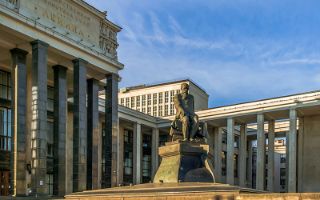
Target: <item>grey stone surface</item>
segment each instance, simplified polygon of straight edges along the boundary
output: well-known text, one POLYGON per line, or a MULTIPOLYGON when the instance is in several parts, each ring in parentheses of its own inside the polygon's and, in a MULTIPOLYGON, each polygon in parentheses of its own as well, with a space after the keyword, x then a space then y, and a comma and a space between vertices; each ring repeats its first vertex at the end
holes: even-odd
POLYGON ((36 195, 41 196, 47 194, 46 176, 47 172, 46 159, 47 161, 47 57, 48 45, 47 43, 38 40, 31 42, 32 48, 32 106, 31 104, 32 110, 31 141, 32 169, 32 173, 31 177, 32 183, 31 185, 32 189, 32 195, 36 195))
POLYGON ((246 171, 247 147, 247 129, 246 124, 241 124, 240 131, 240 140, 239 157, 239 171, 238 169, 239 185, 242 187, 246 187, 246 171))
POLYGON ((257 116, 257 148, 256 175, 256 189, 260 190, 264 190, 265 180, 265 142, 264 123, 264 115, 261 113, 260 112, 257 116))
POLYGON ((98 189, 99 184, 98 179, 99 174, 98 173, 98 150, 99 136, 98 138, 99 130, 99 120, 98 99, 99 85, 99 81, 95 79, 89 79, 87 82, 88 101, 87 112, 87 168, 87 189, 98 189))
POLYGON ((15 48, 11 50, 12 66, 12 92, 13 96, 12 101, 12 117, 13 131, 12 150, 10 162, 12 173, 11 185, 14 186, 13 190, 13 194, 17 196, 25 195, 26 191, 25 187, 26 181, 26 170, 18 170, 19 166, 26 166, 26 154, 25 156, 26 148, 26 115, 27 107, 26 109, 27 89, 27 79, 26 58, 27 52, 23 50, 15 48))
POLYGON ((289 131, 288 139, 290 140, 286 141, 289 143, 288 150, 289 155, 288 156, 288 163, 289 167, 288 172, 288 192, 296 192, 296 184, 297 178, 296 180, 297 174, 297 127, 297 111, 294 109, 290 109, 289 114, 289 120, 290 124, 289 131))
POLYGON ((53 66, 54 76, 54 135, 53 151, 54 161, 54 165, 53 188, 53 194, 59 196, 65 195, 66 191, 66 147, 66 142, 67 120, 67 68, 59 65, 53 66))
POLYGON ((142 149, 141 142, 142 144, 142 139, 141 124, 137 123, 134 124, 133 137, 133 163, 135 163, 135 165, 133 167, 133 178, 134 184, 140 184, 141 182, 142 177, 141 176, 141 165, 142 149))
POLYGON ((86 190, 87 176, 86 177, 87 169, 86 171, 87 165, 87 114, 86 103, 87 87, 87 83, 86 76, 87 70, 86 68, 87 62, 81 59, 73 59, 74 69, 74 79, 73 86, 74 84, 73 91, 74 102, 73 111, 74 112, 73 119, 73 191, 76 192, 86 190))
POLYGON ((268 182, 267 187, 268 191, 274 191, 274 154, 274 148, 275 130, 275 122, 274 120, 270 120, 268 123, 268 182))
POLYGON ((222 128, 216 127, 214 129, 214 170, 215 174, 216 182, 221 182, 222 164, 222 160, 221 156, 222 150, 222 128))
POLYGON ((119 122, 118 119, 118 80, 119 78, 117 74, 108 74, 106 76, 107 84, 105 88, 106 99, 105 102, 105 134, 106 134, 104 143, 105 145, 104 154, 105 162, 105 175, 102 179, 105 187, 109 187, 117 185, 117 148, 118 150, 117 142, 119 122))
POLYGON ((227 121, 227 146, 226 167, 227 168, 226 173, 226 183, 229 184, 233 185, 234 183, 234 119, 232 118, 228 118, 227 121))

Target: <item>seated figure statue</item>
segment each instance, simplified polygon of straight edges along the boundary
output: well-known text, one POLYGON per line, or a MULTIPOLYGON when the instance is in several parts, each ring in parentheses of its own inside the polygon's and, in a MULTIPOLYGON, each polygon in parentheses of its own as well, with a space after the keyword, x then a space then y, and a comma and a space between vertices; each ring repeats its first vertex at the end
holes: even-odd
POLYGON ((194 99, 193 95, 189 94, 189 85, 186 83, 182 83, 181 86, 181 93, 174 96, 174 103, 176 111, 175 120, 172 122, 171 127, 170 134, 175 141, 174 136, 177 134, 182 133, 183 137, 183 141, 188 141, 193 140, 197 137, 202 138, 206 137, 207 135, 206 131, 204 129, 205 125, 203 123, 199 123, 198 116, 195 114, 194 109, 194 99))

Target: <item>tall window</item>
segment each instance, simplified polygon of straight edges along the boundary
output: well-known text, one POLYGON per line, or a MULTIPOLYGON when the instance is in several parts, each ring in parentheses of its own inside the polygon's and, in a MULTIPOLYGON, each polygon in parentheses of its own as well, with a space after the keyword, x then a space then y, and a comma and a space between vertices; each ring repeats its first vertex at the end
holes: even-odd
POLYGON ((158 116, 163 116, 163 106, 161 105, 160 104, 158 112, 158 116))
POLYGON ((157 116, 157 106, 153 106, 153 116, 157 116))
POLYGON ((180 90, 178 90, 180 89, 176 90, 176 94, 180 94, 180 90))
POLYGON ((151 107, 147 107, 147 114, 150 115, 151 115, 151 107))
POLYGON ((46 174, 46 183, 48 187, 48 193, 50 196, 53 195, 53 174, 49 173, 51 174, 47 173, 49 174, 46 174))
POLYGON ((135 97, 131 97, 131 108, 134 108, 135 106, 135 97))
POLYGON ((140 108, 140 96, 137 96, 136 99, 136 107, 139 108, 140 108))
POLYGON ((168 105, 165 105, 164 116, 168 116, 168 105))
POLYGON ((124 160, 123 179, 123 184, 126 185, 131 185, 129 184, 133 183, 133 131, 124 129, 124 134, 124 160))
POLYGON ((147 134, 143 134, 143 142, 142 146, 143 150, 142 165, 142 182, 144 183, 148 183, 150 180, 151 182, 151 150, 152 140, 152 136, 147 134))
POLYGON ((11 100, 11 77, 9 72, 1 71, 0 69, 0 98, 2 99, 11 100))
POLYGON ((174 104, 171 104, 170 107, 170 115, 174 115, 175 109, 174 104))
POLYGON ((170 92, 170 102, 173 102, 174 97, 175 93, 174 92, 176 91, 172 90, 170 92))
POLYGON ((165 93, 165 103, 168 103, 169 99, 169 92, 167 90, 165 93))
POLYGON ((120 101, 120 103, 123 107, 124 105, 124 98, 121 98, 120 101))
POLYGON ((146 106, 146 95, 143 95, 142 98, 142 106, 146 106))
POLYGON ((163 93, 161 91, 159 94, 159 104, 162 104, 163 102, 163 93))
POLYGON ((127 97, 125 99, 125 106, 128 107, 129 107, 130 103, 130 99, 131 98, 127 97))
POLYGON ((11 126, 11 109, 4 107, 0 107, 0 150, 5 151, 11 151, 12 129, 11 126))
POLYGON ((147 105, 150 106, 151 104, 151 94, 148 94, 147 97, 147 105))
POLYGON ((154 93, 153 96, 153 105, 157 104, 157 93, 154 93))

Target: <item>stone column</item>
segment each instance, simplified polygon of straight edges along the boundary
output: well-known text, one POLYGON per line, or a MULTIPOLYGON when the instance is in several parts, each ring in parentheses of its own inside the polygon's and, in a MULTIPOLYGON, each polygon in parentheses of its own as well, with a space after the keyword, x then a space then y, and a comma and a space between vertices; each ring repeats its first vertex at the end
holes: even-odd
POLYGON ((66 192, 66 142, 67 120, 67 68, 59 65, 53 66, 54 76, 54 128, 53 132, 54 136, 53 151, 54 161, 53 190, 53 194, 59 196, 64 196, 66 192))
POLYGON ((140 184, 141 182, 142 177, 141 176, 141 169, 142 147, 142 137, 141 128, 141 124, 137 123, 135 124, 134 125, 134 136, 133 141, 134 139, 133 150, 133 167, 134 175, 133 173, 134 184, 140 184))
POLYGON ((158 151, 159 145, 159 129, 157 128, 153 128, 152 131, 152 178, 153 178, 158 168, 159 164, 159 155, 158 151))
POLYGON ((227 121, 227 157, 226 164, 227 172, 226 170, 227 175, 226 182, 228 184, 234 185, 234 119, 232 118, 228 118, 227 121))
POLYGON ((247 129, 246 124, 242 124, 240 127, 240 140, 239 157, 239 186, 242 187, 246 187, 246 165, 247 159, 246 161, 247 155, 247 129))
POLYGON ((265 178, 265 142, 264 123, 264 117, 263 113, 259 113, 257 116, 257 151, 256 170, 256 189, 260 190, 264 190, 265 178))
POLYGON ((270 120, 268 123, 268 183, 267 187, 268 191, 273 192, 274 190, 274 148, 275 130, 275 122, 274 120, 270 120))
POLYGON ((221 182, 222 170, 222 165, 221 167, 222 161, 221 155, 222 153, 222 128, 216 127, 214 129, 214 173, 216 182, 221 182))
POLYGON ((87 189, 89 190, 94 189, 98 189, 99 182, 98 181, 99 174, 98 173, 98 163, 99 157, 98 158, 99 135, 99 118, 98 99, 99 85, 99 81, 95 79, 88 79, 87 82, 87 110, 87 189))
POLYGON ((105 88, 105 134, 105 140, 104 142, 106 146, 104 150, 105 160, 105 173, 104 182, 106 183, 106 187, 116 186, 118 181, 117 179, 119 170, 118 171, 117 156, 117 152, 119 147, 118 132, 119 127, 118 110, 118 74, 108 74, 106 76, 107 84, 105 88))
POLYGON ((248 142, 248 173, 247 171, 248 175, 248 187, 253 188, 252 181, 252 154, 253 156, 252 147, 252 142, 250 139, 248 142))
POLYGON ((47 187, 46 183, 47 165, 46 163, 47 159, 47 58, 48 44, 38 40, 31 42, 32 48, 32 103, 31 107, 32 111, 31 136, 32 137, 31 141, 32 169, 31 181, 32 195, 43 196, 47 195, 47 187))
POLYGON ((86 76, 87 70, 86 68, 87 62, 81 59, 73 59, 74 69, 73 96, 74 100, 73 113, 73 192, 83 191, 87 189, 86 185, 87 161, 86 162, 87 156, 87 112, 86 105, 87 85, 86 76))
POLYGON ((289 132, 288 139, 289 137, 288 144, 289 142, 288 149, 288 163, 289 167, 288 174, 288 192, 296 192, 296 169, 297 161, 296 163, 297 149, 297 113, 295 109, 290 109, 289 114, 290 125, 289 128, 289 132))
POLYGON ((26 194, 26 169, 25 171, 26 163, 26 116, 27 110, 26 106, 27 92, 27 81, 26 56, 29 52, 16 48, 11 50, 12 64, 12 103, 12 126, 13 136, 12 140, 11 171, 11 186, 13 186, 13 196, 22 196, 26 194))
POLYGON ((298 169, 298 180, 297 178, 298 185, 297 192, 303 192, 303 161, 304 163, 303 156, 304 138, 304 117, 299 117, 299 124, 298 129, 299 127, 298 134, 298 169))

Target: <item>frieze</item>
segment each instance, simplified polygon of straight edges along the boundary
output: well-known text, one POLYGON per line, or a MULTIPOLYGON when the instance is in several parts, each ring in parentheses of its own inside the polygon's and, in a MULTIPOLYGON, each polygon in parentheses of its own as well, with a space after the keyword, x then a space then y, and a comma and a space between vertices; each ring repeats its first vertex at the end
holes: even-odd
POLYGON ((19 8, 19 0, 0 0, 0 4, 1 4, 11 9, 18 10, 19 8))
POLYGON ((109 54, 113 57, 111 58, 117 59, 117 49, 118 45, 117 40, 117 32, 113 30, 103 21, 102 20, 100 27, 100 34, 99 45, 104 54, 109 54))

